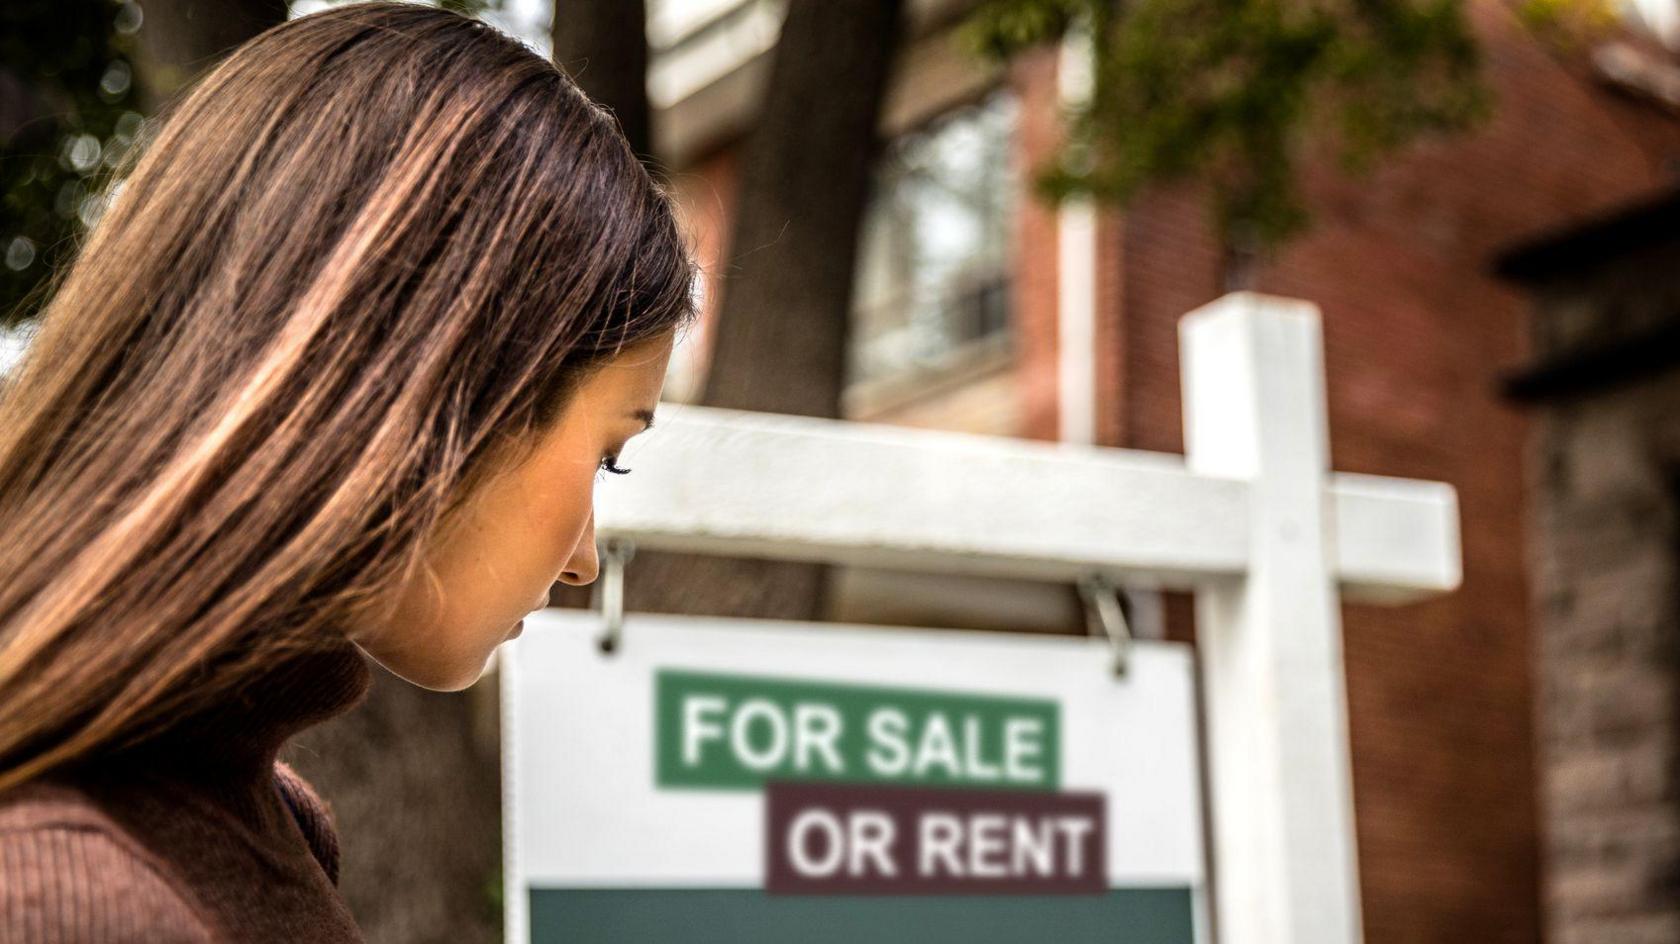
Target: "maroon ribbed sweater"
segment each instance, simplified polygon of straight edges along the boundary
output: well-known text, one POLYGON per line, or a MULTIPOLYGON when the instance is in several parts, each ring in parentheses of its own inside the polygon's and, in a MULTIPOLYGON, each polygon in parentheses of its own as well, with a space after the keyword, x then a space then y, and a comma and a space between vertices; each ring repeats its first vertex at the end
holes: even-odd
POLYGON ((290 735, 358 704, 372 680, 365 658, 348 642, 329 651, 288 659, 242 689, 238 698, 178 722, 165 733, 129 750, 99 757, 0 794, 0 942, 12 944, 150 944, 294 941, 329 943, 363 941, 337 888, 338 840, 328 809, 307 783, 276 757, 290 735))

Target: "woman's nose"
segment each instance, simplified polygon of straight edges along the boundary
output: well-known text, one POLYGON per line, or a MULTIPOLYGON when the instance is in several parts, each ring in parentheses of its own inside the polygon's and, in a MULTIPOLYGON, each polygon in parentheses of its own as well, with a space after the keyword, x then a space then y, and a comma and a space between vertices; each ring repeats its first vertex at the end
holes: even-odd
POLYGON ((592 583, 598 578, 599 564, 594 531, 593 513, 572 555, 560 577, 562 582, 572 586, 585 586, 592 583))

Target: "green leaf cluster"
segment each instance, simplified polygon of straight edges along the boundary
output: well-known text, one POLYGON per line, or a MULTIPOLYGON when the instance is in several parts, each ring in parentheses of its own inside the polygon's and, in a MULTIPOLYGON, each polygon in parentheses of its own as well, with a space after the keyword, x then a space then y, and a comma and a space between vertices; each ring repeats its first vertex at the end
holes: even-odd
POLYGON ((12 119, 0 126, 0 322, 26 317, 42 292, 50 273, 74 252, 77 238, 101 207, 100 183, 140 132, 141 119, 132 107, 134 76, 126 50, 142 16, 138 3, 109 0, 7 0, 0 4, 0 89, 12 119))
POLYGON ((1231 246, 1259 250, 1301 232, 1310 221, 1299 183, 1303 162, 1318 153, 1334 155, 1346 169, 1358 170, 1425 135, 1471 128, 1490 112, 1490 95, 1478 79, 1479 50, 1459 0, 1096 0, 984 0, 964 27, 970 47, 987 56, 1006 57, 1078 26, 1089 31, 1093 80, 1089 101, 1070 120, 1068 144, 1039 177, 1040 189, 1054 201, 1078 194, 1126 205, 1150 184, 1194 180, 1208 185, 1218 230, 1231 246))
MULTIPOLYGON (((108 189, 126 153, 141 136, 144 119, 139 109, 132 49, 144 19, 144 5, 134 0, 0 0, 0 324, 24 320, 36 313, 50 289, 52 274, 64 269, 86 231, 102 212, 108 189)), ((502 8, 504 0, 435 0, 440 6, 473 16, 502 8)))
POLYGON ((1622 14, 1616 0, 1519 0, 1514 10, 1527 29, 1553 49, 1565 53, 1574 52, 1587 45, 1603 39, 1621 23, 1622 14))

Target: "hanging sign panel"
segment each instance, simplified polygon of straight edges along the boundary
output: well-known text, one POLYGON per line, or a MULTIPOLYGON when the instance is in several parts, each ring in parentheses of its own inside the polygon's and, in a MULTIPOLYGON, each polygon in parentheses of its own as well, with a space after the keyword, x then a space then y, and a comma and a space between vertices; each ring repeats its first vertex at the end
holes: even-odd
POLYGON ((1029 940, 1186 944, 1202 941, 1204 879, 1190 655, 1178 644, 1137 642, 1125 678, 1115 677, 1107 642, 1087 639, 632 614, 617 652, 601 654, 597 613, 550 610, 528 617, 525 633, 502 649, 507 939, 518 944, 852 942, 988 944, 1029 940))

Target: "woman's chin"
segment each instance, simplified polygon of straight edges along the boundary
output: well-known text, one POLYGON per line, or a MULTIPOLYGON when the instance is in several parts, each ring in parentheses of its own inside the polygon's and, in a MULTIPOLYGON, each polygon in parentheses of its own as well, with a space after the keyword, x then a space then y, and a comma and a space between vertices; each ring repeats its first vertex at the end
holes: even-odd
POLYGON ((380 655, 362 646, 362 651, 387 671, 401 679, 420 688, 441 692, 460 691, 473 685, 484 673, 489 664, 492 652, 486 652, 474 660, 465 658, 439 659, 437 653, 428 654, 430 658, 412 658, 409 653, 380 655))

